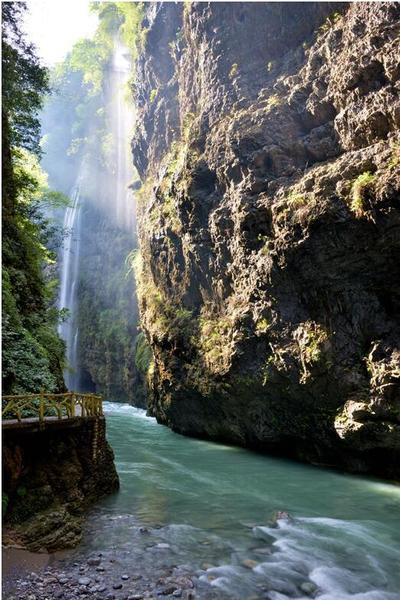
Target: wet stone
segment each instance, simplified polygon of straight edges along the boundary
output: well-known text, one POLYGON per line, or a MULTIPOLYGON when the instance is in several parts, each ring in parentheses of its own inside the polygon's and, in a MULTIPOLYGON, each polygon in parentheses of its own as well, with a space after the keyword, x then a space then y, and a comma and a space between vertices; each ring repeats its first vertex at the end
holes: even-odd
POLYGON ((78 593, 82 595, 84 595, 88 593, 88 591, 87 587, 82 585, 78 589, 78 593))
POLYGON ((112 584, 114 585, 112 586, 114 590, 118 590, 122 588, 122 586, 123 588, 122 583, 114 583, 116 584, 112 584))
POLYGON ((101 561, 101 559, 99 558, 90 558, 87 560, 87 564, 90 566, 96 566, 100 565, 101 561))
POLYGON ((255 567, 259 564, 257 561, 250 559, 246 559, 242 561, 242 565, 247 568, 249 569, 253 569, 255 567))
POLYGON ((314 594, 317 590, 317 586, 311 582, 303 582, 300 586, 301 591, 310 596, 314 594))
POLYGON ((125 581, 129 580, 129 576, 125 574, 123 574, 122 576, 121 574, 121 579, 125 581))

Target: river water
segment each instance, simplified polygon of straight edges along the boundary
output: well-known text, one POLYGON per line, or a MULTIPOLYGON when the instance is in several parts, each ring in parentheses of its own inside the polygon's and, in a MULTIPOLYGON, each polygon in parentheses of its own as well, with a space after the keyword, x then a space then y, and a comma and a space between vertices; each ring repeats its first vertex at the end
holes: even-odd
POLYGON ((122 568, 141 570, 148 573, 164 566, 185 565, 198 575, 197 598, 206 598, 212 589, 213 597, 243 600, 255 597, 276 600, 316 597, 320 600, 392 600, 400 598, 400 487, 371 479, 351 476, 262 455, 238 448, 183 437, 158 424, 143 411, 127 405, 105 403, 109 441, 114 448, 121 485, 120 492, 101 501, 90 515, 83 543, 78 552, 97 551, 107 548, 115 552, 122 568), (277 511, 286 511, 292 517, 275 520, 277 511))

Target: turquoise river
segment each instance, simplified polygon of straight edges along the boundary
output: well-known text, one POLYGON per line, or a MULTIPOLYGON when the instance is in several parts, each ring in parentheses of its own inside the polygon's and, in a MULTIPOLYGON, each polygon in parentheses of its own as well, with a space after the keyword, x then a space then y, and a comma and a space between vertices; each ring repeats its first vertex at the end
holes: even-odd
POLYGON ((242 449, 183 437, 158 424, 143 411, 127 405, 106 402, 108 438, 114 449, 121 482, 121 492, 100 502, 90 515, 83 542, 77 553, 106 548, 115 551, 122 568, 139 568, 147 571, 172 565, 185 565, 196 573, 199 582, 195 598, 208 598, 211 590, 213 598, 245 600, 252 598, 266 598, 273 600, 316 597, 320 600, 392 600, 400 598, 400 487, 368 478, 351 476, 266 456, 242 449), (276 513, 286 511, 291 517, 276 520, 276 513))

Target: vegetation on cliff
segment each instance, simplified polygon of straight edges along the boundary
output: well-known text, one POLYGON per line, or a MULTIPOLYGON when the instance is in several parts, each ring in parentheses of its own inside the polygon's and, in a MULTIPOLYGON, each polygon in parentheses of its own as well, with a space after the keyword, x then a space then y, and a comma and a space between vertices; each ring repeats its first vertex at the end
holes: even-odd
POLYGON ((40 156, 40 126, 38 114, 42 106, 44 95, 49 92, 48 73, 39 63, 32 45, 27 42, 21 32, 19 23, 26 5, 17 3, 2 3, 2 77, 3 99, 2 119, 3 141, 2 167, 3 173, 3 381, 3 393, 16 393, 43 389, 54 391, 63 389, 64 344, 58 336, 56 329, 61 316, 54 305, 57 282, 53 267, 56 255, 55 241, 60 235, 54 222, 46 216, 48 208, 63 205, 65 198, 49 189, 46 178, 37 161, 40 156))

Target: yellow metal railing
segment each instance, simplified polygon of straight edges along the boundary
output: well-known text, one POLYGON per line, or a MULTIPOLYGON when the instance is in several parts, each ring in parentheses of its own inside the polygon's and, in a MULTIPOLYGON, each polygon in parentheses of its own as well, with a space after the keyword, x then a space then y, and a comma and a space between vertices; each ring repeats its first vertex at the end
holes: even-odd
POLYGON ((36 418, 40 421, 44 421, 47 417, 58 417, 58 419, 75 417, 98 416, 103 415, 102 404, 102 397, 98 394, 70 392, 59 394, 52 394, 41 392, 37 394, 15 395, 7 395, 2 397, 2 420, 16 419, 20 421, 25 418, 36 418))

